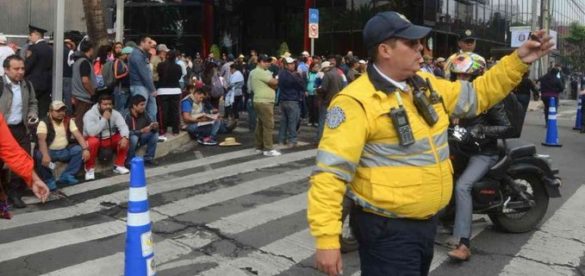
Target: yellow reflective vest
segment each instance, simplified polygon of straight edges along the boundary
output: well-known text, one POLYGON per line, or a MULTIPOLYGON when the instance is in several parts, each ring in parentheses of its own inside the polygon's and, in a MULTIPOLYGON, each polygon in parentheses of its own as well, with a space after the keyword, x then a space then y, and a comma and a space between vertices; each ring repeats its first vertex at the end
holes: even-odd
POLYGON ((433 126, 429 126, 417 111, 409 91, 385 91, 385 87, 393 88, 388 82, 384 85, 380 75, 372 74, 372 70, 353 82, 336 96, 330 104, 322 138, 318 149, 316 167, 310 179, 310 187, 308 195, 308 218, 311 234, 316 237, 317 249, 339 249, 339 235, 341 231, 341 203, 348 184, 355 201, 367 210, 381 215, 414 219, 426 219, 432 217, 449 202, 452 192, 452 167, 449 157, 447 130, 450 116, 463 117, 474 117, 499 102, 517 85, 528 68, 514 52, 471 83, 463 81, 452 82, 436 78, 431 74, 421 72, 417 74, 424 79, 429 79, 433 87, 444 99, 445 107, 440 103, 433 105, 441 119, 433 126), (401 146, 388 112, 393 107, 399 107, 395 93, 400 93, 416 142, 408 146, 401 146))

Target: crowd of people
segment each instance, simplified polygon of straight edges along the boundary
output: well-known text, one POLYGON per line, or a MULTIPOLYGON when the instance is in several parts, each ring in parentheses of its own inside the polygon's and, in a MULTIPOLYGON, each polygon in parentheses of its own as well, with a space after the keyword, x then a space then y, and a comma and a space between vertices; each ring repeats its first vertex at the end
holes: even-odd
MULTIPOLYGON (((211 52, 205 59, 198 53, 192 59, 179 51, 157 43, 148 36, 142 36, 134 41, 118 42, 97 46, 91 40, 65 36, 64 47, 62 100, 51 101, 53 47, 43 38, 46 30, 31 25, 28 43, 22 48, 0 34, 0 60, 2 64, 0 110, 11 133, 23 150, 31 155, 35 163, 35 171, 54 197, 64 196, 59 187, 80 183, 79 173, 85 173, 84 181, 96 179, 96 162, 113 163, 113 172, 117 174, 129 174, 130 162, 142 145, 146 148, 143 158, 146 166, 157 166, 155 159, 157 144, 185 132, 201 145, 218 146, 218 135, 231 132, 237 125, 241 112, 247 112, 249 131, 255 131, 257 152, 266 156, 277 156, 281 154, 274 145, 272 134, 275 123, 275 106, 278 106, 281 121, 277 143, 290 148, 297 146, 299 129, 302 124, 319 129, 315 142, 321 135, 327 107, 334 95, 365 72, 367 62, 354 56, 350 50, 346 55, 312 56, 304 50, 297 58, 288 52, 277 58, 251 50, 249 56, 224 54, 218 59, 211 52), (63 169, 56 170, 60 163, 64 163, 63 169)), ((27 191, 21 177, 12 173, 10 181, 3 181, 1 206, 27 207, 21 196, 27 191)))

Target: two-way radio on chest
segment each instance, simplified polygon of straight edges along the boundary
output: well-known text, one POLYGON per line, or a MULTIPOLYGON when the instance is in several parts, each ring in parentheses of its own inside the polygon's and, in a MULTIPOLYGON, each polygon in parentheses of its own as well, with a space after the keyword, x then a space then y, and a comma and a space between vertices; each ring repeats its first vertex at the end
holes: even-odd
POLYGON ((393 126, 398 136, 399 140, 401 146, 408 146, 415 143, 414 135, 405 109, 403 103, 402 99, 400 95, 400 90, 397 89, 393 92, 395 95, 398 103, 398 107, 392 107, 390 110, 389 115, 392 121, 393 126))

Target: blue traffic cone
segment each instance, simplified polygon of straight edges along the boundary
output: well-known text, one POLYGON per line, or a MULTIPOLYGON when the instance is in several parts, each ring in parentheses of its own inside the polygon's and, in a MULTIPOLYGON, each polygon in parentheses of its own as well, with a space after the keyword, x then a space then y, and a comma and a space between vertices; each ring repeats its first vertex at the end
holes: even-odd
POLYGON ((131 169, 128 208, 127 229, 125 251, 125 276, 146 276, 155 275, 155 269, 153 243, 151 228, 152 226, 149 214, 148 194, 147 193, 145 172, 143 158, 136 157, 131 160, 131 169))
POLYGON ((577 105, 577 110, 575 123, 574 130, 582 130, 582 115, 583 117, 582 110, 583 100, 583 96, 579 96, 578 98, 577 105))
POLYGON ((559 141, 557 125, 557 117, 556 102, 554 97, 550 97, 549 104, 549 108, 547 126, 546 141, 541 144, 545 146, 556 147, 560 147, 562 146, 559 141))

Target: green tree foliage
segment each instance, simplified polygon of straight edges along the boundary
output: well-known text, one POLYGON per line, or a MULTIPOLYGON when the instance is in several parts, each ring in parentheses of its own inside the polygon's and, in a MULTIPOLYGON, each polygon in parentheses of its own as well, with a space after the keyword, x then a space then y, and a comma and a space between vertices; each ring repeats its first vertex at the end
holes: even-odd
POLYGON ((566 57, 569 63, 578 71, 585 72, 585 26, 580 24, 577 22, 572 22, 569 28, 569 33, 565 38, 564 36, 564 41, 568 44, 566 57))
POLYGON ((220 59, 221 57, 221 51, 218 45, 216 44, 212 44, 210 48, 210 53, 213 53, 215 59, 220 59))

